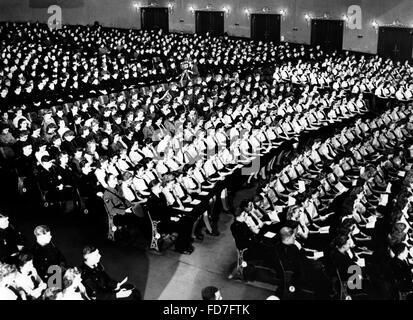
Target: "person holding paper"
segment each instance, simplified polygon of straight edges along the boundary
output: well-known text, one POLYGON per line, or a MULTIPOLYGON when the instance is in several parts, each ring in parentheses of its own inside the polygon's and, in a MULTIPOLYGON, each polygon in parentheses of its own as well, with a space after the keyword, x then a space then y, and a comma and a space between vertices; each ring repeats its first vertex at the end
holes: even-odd
POLYGON ((307 239, 309 234, 309 230, 307 226, 308 220, 308 219, 305 215, 304 210, 303 208, 298 206, 299 205, 293 205, 288 209, 287 216, 287 220, 291 220, 299 222, 298 223, 298 228, 297 226, 296 236, 301 240, 305 240, 307 239))
POLYGON ((141 293, 131 284, 127 283, 128 278, 126 277, 122 282, 117 282, 108 275, 100 261, 101 257, 99 250, 95 247, 91 246, 86 246, 83 250, 83 262, 79 269, 80 269, 82 276, 82 282, 86 290, 87 294, 91 299, 98 300, 141 300, 141 293))
POLYGON ((184 254, 190 254, 195 250, 191 243, 192 241, 191 236, 193 223, 193 219, 182 211, 173 208, 173 204, 175 203, 175 197, 169 190, 167 186, 167 182, 162 183, 158 180, 154 180, 149 183, 149 187, 151 195, 148 198, 146 206, 149 213, 153 221, 157 221, 160 222, 158 226, 158 232, 163 233, 168 233, 177 232, 178 236, 175 243, 175 250, 184 254))
POLYGON ((413 267, 407 260, 409 254, 408 249, 404 243, 397 243, 391 248, 395 256, 392 260, 391 265, 392 274, 395 284, 397 291, 404 293, 413 292, 413 273, 412 269, 413 267))
MULTIPOLYGON (((334 276, 336 271, 338 272, 342 282, 347 282, 350 276, 355 274, 351 272, 352 268, 359 266, 361 269, 363 265, 361 260, 350 250, 353 244, 351 238, 347 235, 342 234, 338 236, 334 239, 332 243, 332 247, 328 255, 327 263, 329 272, 334 276)), ((363 275, 359 273, 360 280, 363 280, 363 275)), ((349 288, 346 290, 350 290, 349 288)))
POLYGON ((261 213, 263 217, 263 220, 272 221, 273 223, 277 223, 281 221, 276 210, 273 204, 268 196, 264 193, 265 194, 257 194, 254 198, 254 209, 255 209, 261 213))

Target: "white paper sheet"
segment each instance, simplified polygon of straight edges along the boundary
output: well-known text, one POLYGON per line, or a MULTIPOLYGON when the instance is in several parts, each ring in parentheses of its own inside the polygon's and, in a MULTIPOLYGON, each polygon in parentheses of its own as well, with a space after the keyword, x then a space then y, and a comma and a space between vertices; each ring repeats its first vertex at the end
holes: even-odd
POLYGON ((298 190, 300 193, 305 192, 305 185, 304 181, 300 180, 301 181, 298 181, 299 190, 298 190))
POLYGON ((296 201, 296 199, 292 197, 289 196, 288 199, 288 206, 290 206, 295 205, 296 201))
POLYGON ((406 173, 405 171, 399 171, 397 175, 401 177, 405 177, 406 173))
POLYGON ((358 260, 357 263, 360 267, 365 267, 365 259, 362 258, 358 260))
POLYGON ((324 226, 326 227, 321 227, 319 230, 320 233, 323 234, 328 234, 330 229, 330 226, 324 226))
POLYGON ((314 258, 317 259, 324 257, 324 253, 322 252, 315 252, 314 254, 314 258))
POLYGON ((340 182, 336 184, 335 187, 340 193, 343 193, 347 191, 349 189, 347 188, 340 182))
POLYGON ((266 232, 268 233, 264 234, 264 237, 272 239, 272 238, 276 236, 276 234, 272 232, 266 232))
POLYGON ((388 202, 388 194, 381 194, 380 197, 379 205, 384 206, 386 206, 388 202))

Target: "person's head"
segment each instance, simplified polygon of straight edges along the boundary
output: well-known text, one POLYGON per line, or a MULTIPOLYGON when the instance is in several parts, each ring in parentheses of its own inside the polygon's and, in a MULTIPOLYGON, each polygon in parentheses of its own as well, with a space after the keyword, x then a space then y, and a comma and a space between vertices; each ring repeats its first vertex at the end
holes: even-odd
POLYGON ((42 166, 47 170, 51 169, 53 165, 53 159, 52 159, 48 156, 46 155, 41 157, 41 161, 40 161, 42 166))
POLYGON ((22 274, 27 274, 33 270, 34 269, 33 262, 33 256, 31 253, 27 252, 20 252, 18 256, 17 263, 18 268, 22 274))
POLYGON ((51 135, 54 134, 57 128, 55 124, 54 123, 50 123, 52 124, 47 125, 46 130, 47 134, 51 135))
POLYGON ((101 256, 99 251, 96 247, 92 246, 85 246, 83 250, 83 259, 85 264, 89 266, 95 266, 100 262, 101 256))
POLYGON ((73 131, 69 130, 64 133, 63 138, 64 140, 69 142, 73 141, 75 137, 75 133, 73 131))
POLYGON ((398 259, 403 260, 407 259, 408 255, 408 250, 405 244, 403 243, 397 243, 392 246, 392 250, 395 255, 398 259))
POLYGON ((156 180, 152 180, 149 184, 149 188, 152 192, 156 193, 160 193, 162 190, 161 182, 159 180, 155 179, 156 180))
POLYGON ((80 162, 80 168, 83 174, 87 176, 88 175, 92 172, 92 168, 90 163, 85 159, 80 162))
POLYGON ((50 243, 52 238, 51 234, 50 229, 48 226, 44 225, 39 225, 41 226, 37 226, 34 230, 34 236, 36 237, 36 241, 39 245, 44 246, 50 243))
POLYGON ((296 205, 292 205, 288 210, 287 215, 287 219, 290 220, 298 220, 300 216, 302 211, 301 207, 300 207, 296 205))
POLYGON ((351 247, 351 238, 347 235, 343 234, 338 236, 334 239, 334 245, 339 251, 344 252, 348 251, 351 247))
POLYGON ((280 237, 283 244, 288 244, 286 245, 294 244, 295 240, 295 234, 294 229, 286 226, 280 229, 280 237))
POLYGON ((0 287, 4 287, 9 285, 12 284, 13 281, 16 275, 16 269, 14 266, 4 263, 0 262, 0 287))
POLYGON ((4 229, 3 230, 8 228, 9 226, 9 217, 7 215, 0 213, 0 229, 4 229))
POLYGON ((1 134, 5 135, 9 134, 10 129, 8 125, 4 125, 2 126, 1 127, 1 134))
POLYGON ((67 152, 64 151, 62 152, 58 155, 58 157, 60 165, 64 166, 68 164, 69 160, 69 156, 67 152))
POLYGON ((86 137, 90 134, 90 130, 89 127, 86 126, 79 129, 81 130, 79 131, 82 137, 86 137))
POLYGON ((104 136, 101 141, 101 143, 100 141, 102 147, 106 147, 106 149, 109 145, 109 138, 108 136, 104 136))
POLYGON ((242 200, 239 206, 239 216, 238 214, 239 219, 243 220, 252 209, 253 208, 252 201, 248 200, 249 199, 246 199, 242 200))
POLYGON ((75 266, 74 268, 70 268, 65 271, 63 278, 63 285, 64 289, 71 287, 77 288, 81 283, 82 279, 81 277, 81 273, 75 266))
POLYGON ((62 142, 59 135, 56 135, 52 137, 51 142, 54 146, 59 147, 60 147, 62 142))
POLYGON ((205 300, 221 300, 223 299, 219 289, 216 287, 212 286, 208 286, 208 287, 203 288, 201 293, 202 295, 202 299, 205 300))
POLYGON ((26 143, 22 145, 22 149, 23 155, 28 156, 30 156, 33 152, 33 148, 31 144, 30 143, 26 143))
POLYGON ((132 173, 126 171, 122 176, 122 180, 125 184, 130 185, 132 182, 133 177, 132 173))
POLYGON ((107 183, 110 188, 114 189, 118 185, 118 181, 117 177, 113 174, 109 174, 107 178, 107 183))

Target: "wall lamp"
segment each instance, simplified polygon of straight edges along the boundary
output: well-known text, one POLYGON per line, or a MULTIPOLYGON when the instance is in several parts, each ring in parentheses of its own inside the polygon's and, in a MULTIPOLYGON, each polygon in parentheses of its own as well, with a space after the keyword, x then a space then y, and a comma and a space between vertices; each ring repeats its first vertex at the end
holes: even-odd
POLYGON ((345 14, 343 14, 342 19, 345 23, 346 29, 348 27, 348 23, 349 19, 347 15, 345 14))
POLYGON ((175 3, 173 2, 168 2, 168 5, 167 6, 170 13, 173 13, 175 8, 175 3))
POLYGON ((225 6, 221 9, 224 11, 226 18, 227 16, 228 18, 230 11, 229 7, 225 6))
POLYGON ((189 9, 190 12, 193 16, 195 13, 195 8, 192 6, 190 6, 189 9))
POLYGON ((140 10, 141 4, 140 2, 135 2, 134 1, 133 6, 138 12, 139 8, 140 10))
POLYGON ((249 8, 245 8, 244 11, 245 16, 246 15, 249 20, 251 16, 251 9, 249 8))
POLYGON ((283 20, 285 20, 285 18, 287 14, 287 10, 285 9, 281 9, 280 12, 282 19, 283 20))
POLYGON ((377 21, 375 20, 373 20, 371 24, 371 26, 375 29, 376 33, 378 33, 379 25, 377 21))
POLYGON ((311 15, 307 13, 306 15, 305 13, 304 19, 305 19, 307 23, 307 27, 308 27, 310 22, 312 18, 311 15))

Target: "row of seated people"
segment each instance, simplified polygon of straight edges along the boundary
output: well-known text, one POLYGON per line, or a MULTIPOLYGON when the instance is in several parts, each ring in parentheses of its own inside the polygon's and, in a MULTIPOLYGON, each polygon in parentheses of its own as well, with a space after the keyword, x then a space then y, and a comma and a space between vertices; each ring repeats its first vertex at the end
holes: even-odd
POLYGON ((48 226, 42 225, 38 226, 34 229, 35 243, 33 247, 28 247, 26 238, 10 224, 9 217, 5 214, 0 214, 0 300, 110 300, 118 299, 125 300, 138 300, 142 298, 140 292, 131 284, 127 282, 127 277, 123 281, 117 282, 108 275, 100 261, 101 257, 99 250, 92 246, 86 246, 83 250, 83 262, 81 266, 77 267, 72 266, 52 240, 52 235, 48 226))
MULTIPOLYGON (((405 232, 402 237, 396 238, 394 229, 390 237, 391 245, 385 246, 388 229, 383 229, 393 210, 400 211, 396 208, 388 208, 392 205, 391 196, 398 192, 402 178, 411 167, 404 156, 407 150, 403 144, 411 145, 412 130, 406 124, 406 116, 411 115, 411 107, 402 106, 386 112, 377 118, 365 122, 366 126, 360 127, 359 121, 351 128, 346 128, 339 134, 323 143, 316 142, 313 146, 312 150, 298 156, 282 171, 267 184, 260 188, 254 201, 247 201, 236 216, 232 229, 241 258, 253 261, 263 261, 279 272, 279 263, 296 275, 291 279, 293 286, 321 291, 329 286, 317 286, 311 279, 331 279, 332 284, 338 279, 339 287, 326 292, 337 298, 356 296, 374 289, 384 296, 394 298, 394 292, 405 292, 404 287, 399 286, 400 280, 397 269, 400 262, 396 259, 390 263, 386 274, 377 262, 383 258, 383 247, 390 249, 384 251, 388 259, 399 256, 401 244, 410 245, 411 238, 407 237, 410 223, 404 226, 405 232), (361 278, 353 283, 351 265, 357 270, 357 265, 362 271, 361 278), (389 128, 384 120, 387 116, 391 119, 389 128), (288 250, 279 248, 286 244, 290 246, 288 250), (318 260, 317 264, 309 264, 309 260, 318 260), (337 145, 332 141, 342 138, 337 145), (395 120, 390 117, 397 114, 395 120), (383 275, 391 276, 383 279, 383 275)), ((286 293, 290 293, 288 289, 283 287, 286 293)), ((407 251, 403 249, 402 258, 407 251)))
MULTIPOLYGON (((244 72, 266 63, 270 64, 307 57, 316 54, 317 61, 325 57, 323 68, 328 73, 323 75, 331 80, 331 74, 336 79, 364 74, 368 74, 365 79, 373 79, 372 90, 383 85, 397 87, 399 82, 408 87, 409 65, 393 65, 391 61, 375 57, 367 59, 362 56, 360 62, 353 56, 343 59, 326 55, 318 48, 291 48, 289 44, 281 45, 248 42, 223 38, 200 37, 196 35, 160 34, 130 30, 126 32, 96 28, 88 28, 65 26, 62 30, 52 31, 70 38, 82 39, 82 45, 90 49, 71 54, 75 49, 60 48, 58 39, 54 48, 48 50, 50 43, 38 43, 37 38, 21 47, 10 45, 3 51, 5 68, 1 86, 1 94, 2 104, 20 104, 24 101, 37 108, 42 105, 49 105, 70 97, 94 95, 101 90, 120 90, 143 83, 141 75, 167 81, 174 79, 181 73, 180 63, 184 61, 195 61, 201 69, 215 72, 220 69, 244 72), (144 64, 154 56, 160 55, 162 59, 155 69, 151 69, 144 64), (356 64, 361 68, 349 72, 347 66, 356 64), (93 49, 96 45, 106 49, 102 54, 97 48, 93 49), (379 70, 376 78, 369 75, 379 70), (133 55, 140 47, 141 55, 133 55), (12 51, 18 58, 12 60, 12 51), (339 77, 336 70, 342 70, 339 77)), ((8 24, 1 27, 10 31, 10 38, 22 36, 22 29, 30 29, 31 25, 8 24)), ((288 70, 296 67, 290 65, 283 72, 300 75, 302 69, 299 61, 298 71, 288 70)), ((47 26, 32 25, 47 33, 47 26)), ((344 84, 337 87, 347 88, 344 84)), ((311 77, 320 79, 324 77, 311 77)))
MULTIPOLYGON (((133 133, 128 143, 126 137, 111 129, 117 125, 113 117, 99 114, 90 122, 91 128, 82 128, 82 135, 78 141, 90 139, 85 149, 75 143, 74 130, 67 128, 65 119, 73 117, 65 116, 62 109, 56 110, 56 119, 60 127, 57 134, 54 134, 53 118, 50 113, 45 113, 43 119, 43 128, 48 128, 47 136, 51 137, 51 146, 41 142, 33 158, 33 142, 25 142, 20 154, 25 154, 17 161, 19 176, 30 186, 29 180, 38 181, 45 203, 68 200, 74 196, 76 189, 80 194, 80 198, 92 198, 97 189, 95 179, 99 181, 100 187, 109 188, 105 179, 110 172, 119 176, 128 170, 139 177, 145 171, 151 173, 146 180, 135 181, 134 186, 139 196, 127 195, 129 202, 143 201, 146 184, 150 182, 151 177, 160 180, 165 173, 182 169, 184 165, 197 163, 198 167, 205 171, 207 177, 216 175, 217 171, 226 170, 225 166, 237 164, 238 158, 247 163, 259 154, 253 154, 253 149, 259 148, 262 142, 267 144, 264 151, 269 152, 271 141, 288 140, 306 130, 313 130, 329 123, 339 122, 358 113, 337 102, 330 113, 325 103, 320 102, 320 95, 314 89, 306 100, 301 100, 297 103, 291 98, 276 101, 280 108, 275 105, 267 95, 260 107, 257 103, 252 108, 248 102, 244 108, 240 103, 223 111, 213 115, 204 125, 208 132, 208 138, 202 128, 203 122, 192 110, 189 115, 198 126, 196 130, 190 128, 191 121, 185 122, 181 113, 178 120, 184 124, 174 124, 178 128, 185 126, 184 132, 175 129, 175 134, 170 134, 165 130, 163 139, 154 147, 154 130, 149 119, 145 119, 146 123, 141 133, 145 138, 146 145, 140 145, 139 132, 133 133), (277 116, 284 114, 276 112, 285 107, 286 111, 296 110, 297 114, 292 120, 288 114, 283 121, 277 121, 277 116), (210 150, 216 151, 216 146, 221 149, 215 156, 201 161, 193 161, 201 154, 211 154, 210 150), (35 163, 39 164, 37 177, 31 177, 35 163), (58 166, 53 166, 53 159, 57 155, 58 166), (152 160, 146 163, 139 163, 143 159, 152 160), (98 121, 100 115, 107 123, 98 121), (100 131, 100 124, 103 123, 104 131, 100 131), (73 164, 67 164, 70 156, 73 164), (100 141, 99 149, 95 141, 100 141), (223 130, 231 128, 228 133, 223 130), (61 135, 65 141, 61 143, 61 135), (95 176, 90 173, 95 170, 95 176)), ((226 210, 226 188, 218 195, 223 201, 223 206, 226 210)), ((23 118, 22 123, 29 123, 28 119, 19 114, 20 120, 13 119, 12 124, 17 123, 23 118)), ((260 83, 256 76, 257 83, 265 95, 265 83, 260 83)), ((137 113, 138 121, 143 113, 141 108, 137 113)), ((90 109, 95 113, 100 110, 91 105, 90 109)), ((198 182, 202 183, 204 178, 198 173, 198 182)), ((243 99, 235 92, 235 99, 243 99)), ((243 96, 248 98, 248 89, 243 96)), ((70 113, 76 112, 76 108, 72 108, 70 113)), ((137 120, 134 128, 139 128, 137 120)), ((365 111, 362 104, 361 112, 365 111)), ((207 83, 200 84, 207 87, 207 83)), ((280 89, 279 94, 284 94, 280 89)))
POLYGON ((362 93, 370 93, 381 98, 392 98, 402 101, 411 101, 413 97, 413 86, 411 82, 411 67, 407 62, 403 65, 399 62, 394 63, 392 60, 383 60, 383 58, 376 56, 367 59, 363 55, 359 60, 355 56, 343 55, 345 56, 327 57, 321 61, 299 61, 294 64, 290 62, 275 67, 273 74, 273 79, 277 81, 290 81, 297 85, 310 85, 322 87, 331 87, 335 90, 347 90, 356 95, 362 93))
POLYGON ((78 97, 94 95, 98 92, 117 91, 135 86, 157 82, 168 82, 174 79, 178 79, 182 72, 181 64, 185 62, 199 63, 204 71, 228 65, 228 69, 244 71, 249 70, 260 61, 266 61, 265 50, 254 50, 256 45, 250 44, 244 46, 243 42, 228 39, 199 37, 191 35, 171 34, 164 35, 145 31, 130 30, 126 32, 96 28, 87 28, 66 26, 56 31, 49 31, 46 26, 8 24, 2 27, 10 43, 3 48, 1 53, 2 59, 1 104, 20 106, 22 104, 33 110, 78 97), (51 34, 55 33, 60 36, 52 41, 52 49, 50 41, 36 39, 36 34, 43 35, 43 32, 33 32, 34 39, 15 42, 22 34, 28 36, 31 27, 51 34), (243 61, 236 58, 239 55, 248 57, 243 61), (68 39, 73 39, 71 47, 67 45, 68 39))

